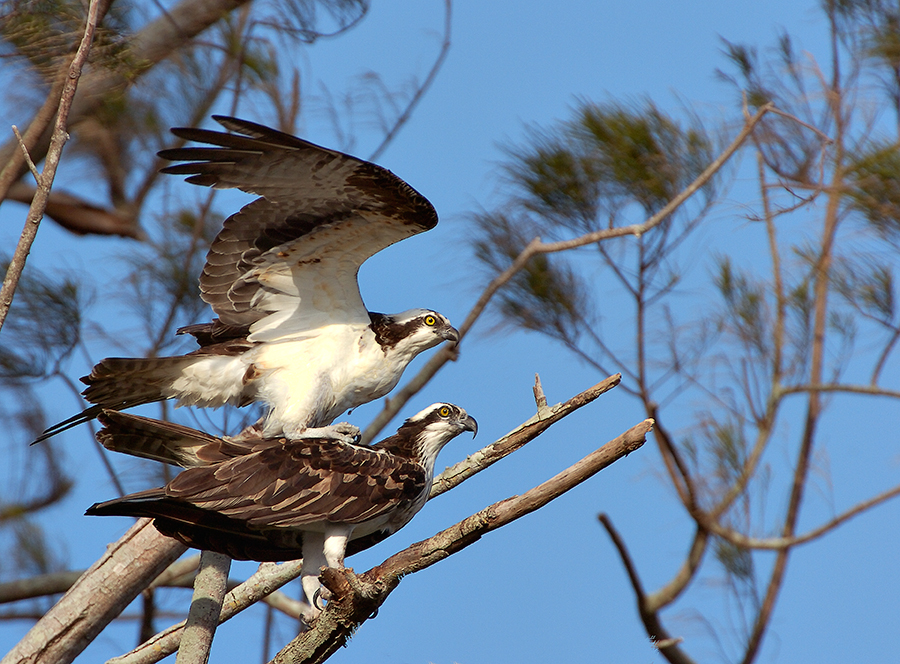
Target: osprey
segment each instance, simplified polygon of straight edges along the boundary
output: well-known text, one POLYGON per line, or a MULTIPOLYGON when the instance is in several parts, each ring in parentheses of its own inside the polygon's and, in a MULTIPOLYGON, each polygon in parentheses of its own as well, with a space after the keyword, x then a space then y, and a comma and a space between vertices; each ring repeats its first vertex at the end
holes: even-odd
POLYGON ((447 403, 435 403, 404 422, 397 433, 370 447, 351 443, 338 431, 333 436, 245 440, 235 444, 200 432, 108 410, 101 415, 105 427, 97 436, 106 447, 164 461, 191 459, 190 466, 162 488, 148 490, 94 505, 85 514, 150 517, 160 532, 193 547, 217 551, 237 559, 276 561, 303 558, 301 578, 308 607, 304 610, 309 619, 318 613, 314 599, 319 587, 318 576, 322 566, 343 567, 343 558, 376 544, 409 522, 427 500, 432 483, 436 456, 446 443, 463 431, 477 432, 477 422, 461 408, 447 403), (145 443, 153 438, 156 429, 161 444, 152 450, 145 443), (174 450, 190 450, 184 457, 174 450))
POLYGON ((93 406, 45 431, 36 442, 95 417, 104 409, 118 410, 171 398, 179 405, 214 407, 262 402, 270 407, 262 425, 263 437, 290 435, 307 428, 327 426, 342 412, 386 395, 398 382, 406 366, 417 354, 446 340, 457 342, 460 336, 445 317, 434 311, 419 308, 392 315, 368 312, 358 291, 357 272, 364 261, 389 245, 434 227, 439 219, 431 203, 387 169, 258 124, 234 118, 213 116, 216 121, 237 135, 195 128, 173 128, 175 136, 217 147, 188 147, 160 151, 161 158, 185 162, 161 169, 163 173, 188 174, 187 182, 218 188, 235 188, 261 196, 228 218, 211 245, 200 279, 201 297, 218 316, 210 323, 187 326, 177 332, 193 335, 201 348, 182 356, 155 358, 106 358, 81 380, 88 385, 82 394, 93 406))

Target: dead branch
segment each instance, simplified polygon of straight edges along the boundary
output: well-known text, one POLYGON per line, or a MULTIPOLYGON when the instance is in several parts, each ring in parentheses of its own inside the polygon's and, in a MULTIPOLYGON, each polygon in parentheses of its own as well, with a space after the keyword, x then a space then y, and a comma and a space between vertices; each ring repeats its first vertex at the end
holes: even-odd
MULTIPOLYGON (((39 224, 44 212, 63 148, 68 138, 67 127, 68 117, 76 92, 83 67, 87 59, 99 18, 99 0, 92 0, 89 7, 82 39, 68 70, 68 75, 62 87, 58 109, 44 167, 39 179, 36 193, 33 199, 17 246, 9 265, 0 293, 0 329, 3 324, 10 308, 17 285, 32 245, 36 236, 39 224)), ((13 144, 19 149, 20 137, 17 137, 13 144)), ((26 147, 23 141, 21 147, 26 147)))
POLYGON ((333 598, 309 631, 297 637, 272 660, 272 664, 310 664, 322 662, 345 643, 355 629, 371 617, 398 584, 404 575, 422 570, 469 546, 484 535, 538 509, 643 445, 647 434, 652 428, 654 422, 648 419, 635 426, 551 479, 525 493, 494 504, 424 541, 412 545, 359 577, 349 569, 325 569, 321 581, 333 594, 333 598))
POLYGON ((642 622, 648 635, 655 646, 671 664, 694 664, 693 660, 678 646, 681 639, 672 637, 663 626, 656 610, 651 609, 635 566, 624 542, 606 514, 600 514, 598 519, 607 531, 622 560, 636 597, 638 611, 642 622))
POLYGON ((621 379, 621 374, 615 374, 563 403, 547 408, 501 438, 451 467, 446 469, 434 479, 429 499, 432 499, 458 485, 470 477, 515 451, 535 438, 552 425, 576 410, 591 402, 601 395, 618 385, 621 379))
POLYGON ((186 550, 185 546, 158 533, 149 519, 141 519, 117 542, 109 546, 107 551, 43 617, 33 626, 22 640, 1 660, 0 664, 68 664, 155 578, 186 550))
POLYGON ((194 593, 176 659, 176 664, 206 664, 221 612, 226 589, 231 560, 229 556, 211 551, 202 551, 200 558, 200 568, 194 583, 194 593))

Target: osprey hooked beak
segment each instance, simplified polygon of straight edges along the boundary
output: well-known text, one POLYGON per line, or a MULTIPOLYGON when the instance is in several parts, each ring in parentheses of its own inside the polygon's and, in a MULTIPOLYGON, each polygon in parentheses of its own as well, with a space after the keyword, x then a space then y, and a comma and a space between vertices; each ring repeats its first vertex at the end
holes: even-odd
POLYGON ((451 326, 445 330, 441 334, 443 339, 451 341, 455 344, 459 342, 460 336, 458 330, 451 326))
POLYGON ((471 415, 467 415, 465 419, 461 421, 461 426, 462 424, 464 430, 467 430, 473 432, 473 439, 477 434, 478 426, 476 420, 471 415))

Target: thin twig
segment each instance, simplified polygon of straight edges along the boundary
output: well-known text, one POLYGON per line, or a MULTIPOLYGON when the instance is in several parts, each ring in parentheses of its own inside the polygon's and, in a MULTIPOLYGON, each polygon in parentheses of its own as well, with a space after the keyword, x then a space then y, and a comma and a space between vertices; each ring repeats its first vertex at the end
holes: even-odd
POLYGON ((440 51, 429 73, 424 81, 418 88, 403 111, 399 116, 380 144, 369 157, 368 161, 376 161, 392 141, 411 116, 416 107, 435 79, 447 56, 451 45, 450 41, 452 20, 452 0, 445 0, 444 35, 440 51))
MULTIPOLYGON (((713 177, 745 142, 764 115, 775 107, 770 103, 761 107, 746 123, 732 143, 691 183, 658 212, 642 223, 597 231, 564 241, 544 243, 537 236, 527 245, 508 268, 490 282, 472 308, 459 329, 461 339, 465 336, 474 323, 481 315, 496 292, 512 279, 535 255, 564 251, 618 237, 632 235, 638 237, 660 224, 713 177)), ((456 358, 456 348, 442 347, 413 378, 390 398, 385 400, 383 408, 363 433, 362 440, 367 442, 372 440, 447 362, 456 358)))
POLYGON ((31 158, 24 140, 18 129, 15 125, 12 125, 13 132, 16 137, 22 152, 25 161, 36 182, 40 185, 41 177, 37 169, 37 167, 31 158))
MULTIPOLYGON (((68 75, 62 88, 54 130, 42 173, 38 178, 37 190, 32 202, 17 246, 8 268, 0 293, 0 329, 3 326, 28 255, 37 233, 40 221, 43 216, 50 190, 52 186, 63 148, 68 138, 66 129, 68 116, 81 74, 83 66, 87 59, 99 18, 99 0, 91 0, 81 42, 68 69, 68 75)), ((16 136, 22 140, 17 131, 16 136)))

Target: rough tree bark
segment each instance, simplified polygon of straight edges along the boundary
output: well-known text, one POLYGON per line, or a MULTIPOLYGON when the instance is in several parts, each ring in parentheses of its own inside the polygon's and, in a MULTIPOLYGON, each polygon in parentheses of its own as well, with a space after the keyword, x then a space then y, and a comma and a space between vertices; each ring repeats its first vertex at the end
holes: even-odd
POLYGON ((93 565, 50 611, 41 618, 18 644, 1 660, 0 664, 68 664, 145 588, 187 549, 183 544, 160 535, 153 526, 150 519, 141 519, 93 565))

